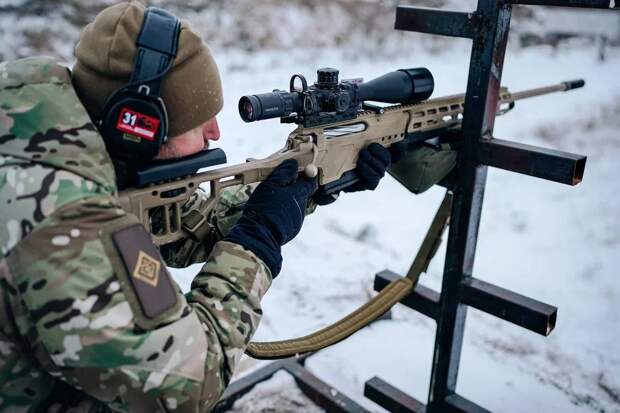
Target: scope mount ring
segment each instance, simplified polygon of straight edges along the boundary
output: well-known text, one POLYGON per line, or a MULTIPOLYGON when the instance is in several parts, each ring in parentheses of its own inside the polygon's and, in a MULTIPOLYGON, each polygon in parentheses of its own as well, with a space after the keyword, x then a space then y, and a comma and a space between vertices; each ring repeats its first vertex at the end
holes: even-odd
POLYGON ((308 90, 308 84, 306 79, 303 75, 299 74, 295 74, 291 77, 290 84, 290 93, 297 92, 299 91, 294 88, 295 80, 299 78, 302 84, 302 88, 301 92, 307 92, 308 90))

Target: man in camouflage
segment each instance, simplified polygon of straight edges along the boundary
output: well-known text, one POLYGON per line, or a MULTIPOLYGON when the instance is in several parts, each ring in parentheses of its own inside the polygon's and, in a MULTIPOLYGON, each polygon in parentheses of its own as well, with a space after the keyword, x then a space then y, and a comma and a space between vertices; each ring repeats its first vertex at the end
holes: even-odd
MULTIPOLYGON (((296 178, 296 165, 284 164, 256 189, 240 186, 226 193, 210 219, 218 233, 206 242, 187 240, 158 251, 136 218, 119 207, 117 196, 122 183, 122 164, 111 158, 95 124, 106 97, 129 77, 144 8, 140 3, 122 3, 105 10, 84 31, 76 50, 77 64, 73 72, 50 58, 31 58, 0 64, 0 309, 0 412, 76 411, 203 412, 211 410, 226 387, 261 318, 260 301, 281 268, 280 246, 294 237, 302 226, 304 213, 300 210, 317 187, 314 181, 296 178), (166 266, 183 267, 196 262, 205 262, 185 295, 167 273, 166 266)), ((183 22, 179 45, 179 54, 162 93, 170 111, 172 137, 160 152, 160 158, 182 157, 203 149, 208 141, 219 138, 215 116, 222 106, 220 81, 214 61, 201 39, 183 22), (195 78, 201 85, 171 87, 181 79, 188 83, 195 78)), ((365 188, 374 189, 389 163, 389 154, 367 152, 365 188)), ((183 212, 200 209, 202 198, 198 192, 183 212)))

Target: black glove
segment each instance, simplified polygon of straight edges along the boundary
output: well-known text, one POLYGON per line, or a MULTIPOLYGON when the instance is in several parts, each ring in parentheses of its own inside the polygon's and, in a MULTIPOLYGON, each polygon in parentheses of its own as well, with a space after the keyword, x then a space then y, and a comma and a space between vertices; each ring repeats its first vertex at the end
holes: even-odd
POLYGON ((280 165, 255 189, 245 206, 241 217, 224 240, 236 243, 255 253, 269 268, 274 279, 280 271, 282 262, 280 247, 295 237, 300 231, 304 218, 309 197, 318 189, 316 179, 298 178, 298 163, 294 160, 286 160, 280 165))
MULTIPOLYGON (((380 181, 384 176, 387 169, 391 163, 396 162, 401 159, 405 151, 405 145, 402 141, 392 145, 388 150, 378 143, 373 143, 359 152, 359 156, 355 171, 359 181, 343 190, 348 193, 376 189, 380 181)), ((336 200, 337 194, 326 194, 319 191, 313 199, 317 204, 322 206, 330 204, 336 200)))

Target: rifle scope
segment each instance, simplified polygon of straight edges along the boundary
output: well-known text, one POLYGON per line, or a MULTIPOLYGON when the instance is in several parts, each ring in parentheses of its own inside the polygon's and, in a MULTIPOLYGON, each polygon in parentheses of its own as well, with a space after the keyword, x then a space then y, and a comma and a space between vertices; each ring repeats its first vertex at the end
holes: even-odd
POLYGON ((309 88, 304 76, 296 74, 291 78, 289 91, 275 90, 271 93, 243 96, 239 102, 239 114, 245 122, 281 117, 282 122, 303 124, 305 127, 355 118, 361 108, 361 104, 366 101, 400 104, 415 103, 429 98, 433 92, 434 80, 430 71, 425 68, 402 69, 388 73, 368 82, 344 81, 338 82, 338 69, 325 68, 317 70, 318 80, 309 88), (298 79, 301 83, 301 90, 295 88, 295 83, 298 79))

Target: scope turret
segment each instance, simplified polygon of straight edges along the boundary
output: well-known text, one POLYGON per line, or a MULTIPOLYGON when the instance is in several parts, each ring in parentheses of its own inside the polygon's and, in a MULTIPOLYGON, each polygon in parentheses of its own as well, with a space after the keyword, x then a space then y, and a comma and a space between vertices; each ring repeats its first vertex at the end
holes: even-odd
POLYGON ((319 87, 338 87, 338 82, 339 70, 331 68, 323 68, 318 70, 317 71, 317 81, 316 85, 319 87))

